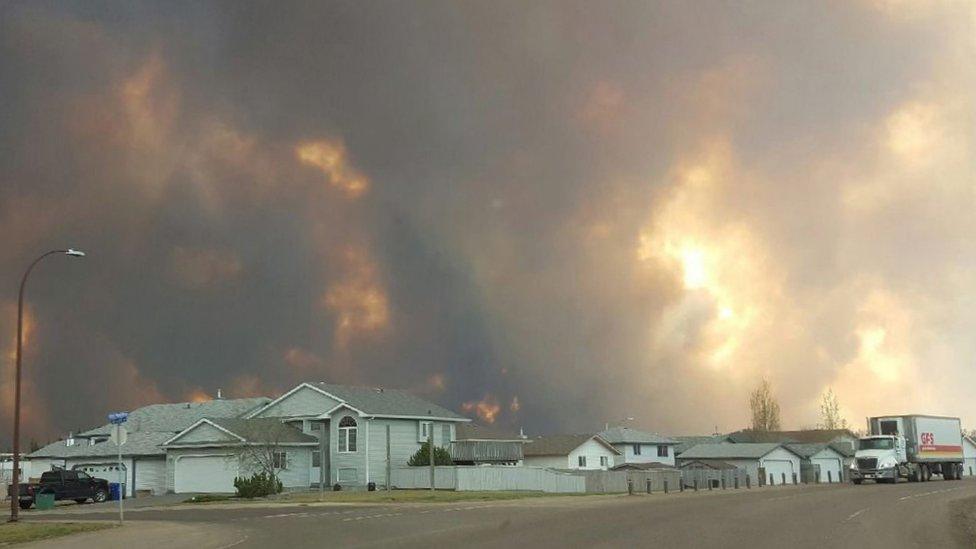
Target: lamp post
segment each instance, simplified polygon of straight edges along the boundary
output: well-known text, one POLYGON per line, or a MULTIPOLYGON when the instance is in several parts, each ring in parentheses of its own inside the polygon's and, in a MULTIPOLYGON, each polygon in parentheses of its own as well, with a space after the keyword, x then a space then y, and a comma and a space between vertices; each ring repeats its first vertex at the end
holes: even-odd
POLYGON ((22 278, 19 290, 16 351, 13 444, 13 464, 11 494, 11 513, 10 522, 17 522, 19 517, 20 474, 19 470, 20 452, 20 408, 21 386, 22 341, 23 333, 23 307, 25 286, 29 275, 37 264, 46 257, 57 254, 63 254, 68 256, 80 258, 85 256, 84 252, 69 248, 65 250, 54 250, 46 252, 37 258, 29 265, 22 278))

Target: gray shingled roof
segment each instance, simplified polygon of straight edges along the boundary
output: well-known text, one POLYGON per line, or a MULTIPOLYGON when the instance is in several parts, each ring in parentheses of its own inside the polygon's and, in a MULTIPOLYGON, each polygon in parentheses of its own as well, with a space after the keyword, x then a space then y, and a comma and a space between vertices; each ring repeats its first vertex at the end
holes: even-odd
MULTIPOLYGON (((57 441, 29 454, 29 458, 67 458, 108 457, 117 455, 119 449, 110 441, 105 441, 91 446, 87 439, 76 439, 75 444, 71 446, 66 446, 65 441, 57 441)), ((165 451, 159 446, 173 435, 169 432, 130 432, 127 437, 127 442, 122 447, 122 456, 163 455, 165 451)))
POLYGON ((671 438, 679 443, 675 446, 675 453, 678 457, 685 451, 699 444, 713 444, 728 442, 726 435, 702 435, 698 436, 672 436, 671 438))
POLYGON ((653 444, 678 444, 678 441, 653 433, 646 432, 631 428, 618 426, 606 430, 601 432, 600 436, 612 444, 646 443, 653 444))
POLYGON ((698 459, 758 459, 778 448, 783 446, 777 443, 719 443, 717 444, 700 444, 692 447, 685 451, 679 456, 681 460, 698 459))
MULTIPOLYGON (((183 430, 205 417, 240 417, 271 401, 266 397, 222 399, 193 403, 188 402, 150 405, 139 408, 131 412, 125 425, 130 432, 149 431, 164 431, 174 434, 183 430)), ((80 433, 78 437, 99 436, 106 436, 110 434, 111 424, 106 425, 80 433)))
POLYGON ((844 456, 847 454, 833 445, 825 443, 808 443, 804 444, 794 443, 789 443, 784 445, 797 454, 804 458, 809 458, 827 448, 828 448, 844 456))
POLYGON ((529 439, 531 442, 525 445, 523 451, 525 456, 549 456, 556 455, 558 456, 567 455, 572 451, 589 440, 594 439, 605 446, 614 453, 620 454, 620 452, 614 448, 607 442, 598 435, 586 434, 570 434, 568 435, 547 435, 534 437, 529 439))
POLYGON ((309 382, 308 384, 337 397, 344 402, 368 415, 429 416, 469 421, 468 419, 450 410, 401 390, 384 388, 340 385, 321 382, 309 382))
POLYGON ((283 423, 278 418, 255 418, 251 419, 235 418, 205 418, 209 421, 247 440, 260 442, 272 437, 279 443, 300 443, 319 442, 318 438, 304 433, 299 429, 283 423))
POLYGON ((768 443, 772 442, 787 443, 829 443, 841 438, 857 438, 857 436, 848 429, 835 429, 831 430, 821 429, 812 429, 785 431, 758 431, 746 429, 727 434, 732 442, 741 443, 768 443))

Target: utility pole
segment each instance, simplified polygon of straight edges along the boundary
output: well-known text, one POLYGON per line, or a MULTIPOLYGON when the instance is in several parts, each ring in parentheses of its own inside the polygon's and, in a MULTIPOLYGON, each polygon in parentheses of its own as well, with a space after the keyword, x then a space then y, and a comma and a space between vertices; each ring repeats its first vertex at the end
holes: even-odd
POLYGON ((18 299, 17 333, 15 357, 15 383, 14 406, 13 447, 12 480, 10 493, 11 507, 11 514, 9 522, 15 522, 19 520, 20 468, 20 419, 21 385, 23 332, 23 309, 25 288, 29 275, 37 264, 46 257, 56 254, 62 254, 78 258, 85 257, 85 253, 70 248, 66 250, 54 250, 46 252, 35 259, 26 270, 21 280, 18 299))

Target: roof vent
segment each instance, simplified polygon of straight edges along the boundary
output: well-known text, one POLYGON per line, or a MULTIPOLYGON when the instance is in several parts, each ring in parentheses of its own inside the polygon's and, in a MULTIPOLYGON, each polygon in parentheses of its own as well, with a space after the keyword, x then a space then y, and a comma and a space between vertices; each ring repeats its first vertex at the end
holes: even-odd
POLYGON ((72 432, 69 432, 69 434, 65 441, 65 445, 68 446, 74 446, 75 444, 75 440, 72 432))
POLYGON ((222 399, 221 388, 218 388, 216 392, 216 399, 218 400, 222 399))

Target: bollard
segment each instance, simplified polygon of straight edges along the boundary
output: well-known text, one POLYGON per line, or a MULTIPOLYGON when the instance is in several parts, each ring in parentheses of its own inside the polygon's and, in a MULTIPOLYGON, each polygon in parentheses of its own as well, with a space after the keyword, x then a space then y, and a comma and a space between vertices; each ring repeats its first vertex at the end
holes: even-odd
POLYGON ((775 486, 775 478, 773 474, 771 473, 769 477, 769 485, 771 486, 775 486))
POLYGON ((713 480, 711 479, 707 479, 708 490, 711 491, 712 491, 713 487, 713 480))
POLYGON ((781 483, 782 485, 786 485, 786 479, 785 472, 783 473, 781 473, 781 483))
POLYGON ((665 494, 668 494, 669 492, 669 488, 668 481, 666 478, 663 482, 663 490, 665 494))
POLYGON ((735 490, 739 489, 739 477, 740 476, 736 475, 733 480, 734 488, 735 490))
POLYGON ((973 469, 971 465, 969 468, 969 476, 973 476, 973 469))
POLYGON ((685 489, 685 486, 682 478, 679 482, 679 492, 681 492, 683 493, 685 489))
POLYGON ((694 485, 694 491, 697 492, 698 490, 698 479, 696 478, 693 483, 694 485))
POLYGON ((818 485, 820 482, 820 472, 818 469, 815 473, 815 481, 818 485))
POLYGON ((721 480, 721 489, 724 490, 726 489, 726 480, 724 476, 723 476, 721 480))
POLYGON ((794 472, 792 474, 792 482, 795 486, 797 483, 797 474, 798 473, 794 472))
POLYGON ((748 474, 746 474, 746 487, 747 489, 751 489, 751 476, 748 474))
POLYGON ((628 479, 627 484, 628 495, 633 495, 634 492, 633 481, 632 479, 628 479))
POLYGON ((828 470, 827 474, 828 478, 828 484, 833 482, 832 479, 832 471, 828 470))
POLYGON ((646 478, 646 490, 647 494, 651 494, 652 492, 652 481, 649 477, 647 480, 646 478))

